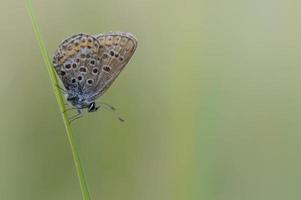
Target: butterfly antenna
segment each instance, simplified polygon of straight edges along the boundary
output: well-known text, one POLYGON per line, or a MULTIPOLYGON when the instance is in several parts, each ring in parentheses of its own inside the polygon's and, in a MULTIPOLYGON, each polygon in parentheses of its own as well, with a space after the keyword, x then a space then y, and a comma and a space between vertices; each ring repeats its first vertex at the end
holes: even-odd
POLYGON ((98 104, 104 107, 104 108, 110 111, 112 111, 117 118, 120 122, 125 122, 125 120, 119 116, 116 112, 116 108, 109 104, 105 103, 100 103, 98 104))
POLYGON ((110 109, 112 111, 116 111, 116 108, 113 106, 107 103, 101 102, 99 104, 107 108, 108 109, 110 109))

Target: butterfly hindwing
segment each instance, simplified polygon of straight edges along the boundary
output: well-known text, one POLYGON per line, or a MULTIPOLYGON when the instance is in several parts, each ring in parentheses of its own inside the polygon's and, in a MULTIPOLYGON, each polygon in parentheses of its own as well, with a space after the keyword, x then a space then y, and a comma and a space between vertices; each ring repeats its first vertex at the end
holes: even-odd
POLYGON ((53 62, 56 70, 62 81, 66 89, 68 90, 73 88, 74 92, 76 92, 80 90, 84 93, 89 93, 91 87, 95 87, 96 83, 96 79, 100 71, 100 67, 99 50, 99 44, 96 38, 92 36, 85 34, 81 33, 72 36, 62 42, 55 54, 53 62))

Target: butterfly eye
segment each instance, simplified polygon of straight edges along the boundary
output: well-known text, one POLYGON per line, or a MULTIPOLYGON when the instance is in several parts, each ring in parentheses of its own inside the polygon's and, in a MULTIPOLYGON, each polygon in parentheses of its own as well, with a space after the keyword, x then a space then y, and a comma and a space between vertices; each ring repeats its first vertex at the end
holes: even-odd
POLYGON ((88 85, 92 85, 93 81, 92 79, 88 79, 87 82, 88 85))
POLYGON ((77 64, 75 63, 74 64, 73 62, 72 67, 74 70, 77 66, 77 64))

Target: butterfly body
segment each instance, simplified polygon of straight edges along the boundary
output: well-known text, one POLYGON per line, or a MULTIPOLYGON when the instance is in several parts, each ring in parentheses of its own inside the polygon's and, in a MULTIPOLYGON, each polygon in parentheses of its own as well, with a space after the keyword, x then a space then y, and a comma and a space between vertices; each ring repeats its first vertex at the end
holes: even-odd
POLYGON ((95 111, 99 108, 95 104, 95 100, 103 94, 111 85, 128 62, 134 53, 137 47, 137 41, 134 36, 129 33, 121 32, 110 32, 105 34, 101 34, 94 36, 82 33, 71 36, 62 42, 55 53, 53 60, 54 67, 66 90, 66 99, 77 109, 80 114, 80 109, 87 108, 89 113, 95 111))

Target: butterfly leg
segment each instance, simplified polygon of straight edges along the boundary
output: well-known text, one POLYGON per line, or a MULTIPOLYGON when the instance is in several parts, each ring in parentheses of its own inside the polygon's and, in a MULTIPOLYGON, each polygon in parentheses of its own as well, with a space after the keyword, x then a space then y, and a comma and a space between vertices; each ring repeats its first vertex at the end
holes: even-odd
POLYGON ((79 108, 72 107, 70 108, 68 108, 62 112, 65 113, 67 113, 65 112, 72 110, 77 109, 79 108))
POLYGON ((68 92, 57 84, 55 84, 55 88, 56 87, 60 90, 65 94, 68 92))
POLYGON ((75 115, 70 118, 69 123, 71 123, 77 119, 81 118, 82 116, 82 111, 79 109, 77 109, 78 114, 75 115))
MULTIPOLYGON (((88 107, 85 106, 81 108, 78 108, 74 107, 68 108, 62 112, 64 113, 68 112, 66 111, 77 110, 78 114, 77 115, 81 114, 82 112, 80 111, 88 107)), ((69 104, 68 103, 68 105, 69 105, 69 104)), ((97 108, 98 110, 98 107, 97 108)))

